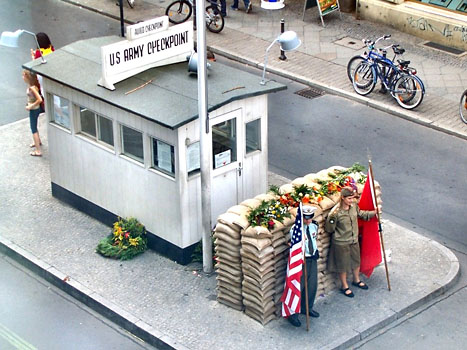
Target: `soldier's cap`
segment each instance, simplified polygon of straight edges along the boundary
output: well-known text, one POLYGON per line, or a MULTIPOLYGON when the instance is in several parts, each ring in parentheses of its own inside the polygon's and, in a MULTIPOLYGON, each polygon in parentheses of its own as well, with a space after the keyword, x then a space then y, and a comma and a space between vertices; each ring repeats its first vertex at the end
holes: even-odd
POLYGON ((349 186, 345 186, 347 187, 343 187, 341 191, 341 195, 342 197, 346 197, 355 196, 357 194, 356 190, 349 186))
POLYGON ((303 218, 306 219, 310 219, 314 217, 314 214, 316 210, 316 207, 310 206, 307 205, 302 207, 303 218))

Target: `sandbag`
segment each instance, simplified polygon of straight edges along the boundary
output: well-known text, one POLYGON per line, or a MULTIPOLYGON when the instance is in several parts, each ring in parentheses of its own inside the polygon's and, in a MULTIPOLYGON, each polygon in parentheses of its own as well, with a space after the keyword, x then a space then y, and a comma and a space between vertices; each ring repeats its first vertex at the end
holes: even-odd
POLYGON ((272 242, 270 238, 255 238, 246 236, 242 236, 241 240, 241 244, 244 245, 246 244, 254 247, 259 251, 261 251, 266 248, 272 245, 272 242))
POLYGON ((234 239, 238 239, 239 241, 241 234, 241 229, 239 226, 235 225, 235 227, 238 229, 233 229, 232 226, 230 226, 221 222, 218 222, 214 230, 216 232, 221 232, 226 234, 234 239))
POLYGON ((240 240, 241 239, 236 239, 223 232, 219 231, 215 231, 213 235, 214 238, 222 241, 223 243, 223 245, 231 245, 236 249, 240 249, 236 247, 241 245, 240 240))

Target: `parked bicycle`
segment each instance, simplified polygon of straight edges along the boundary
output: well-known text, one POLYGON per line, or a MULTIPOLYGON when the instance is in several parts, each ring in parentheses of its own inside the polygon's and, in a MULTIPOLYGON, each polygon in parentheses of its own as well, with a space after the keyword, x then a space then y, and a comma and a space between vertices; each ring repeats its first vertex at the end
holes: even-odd
MULTIPOLYGON (((170 4, 166 9, 165 13, 168 17, 170 22, 175 24, 179 24, 184 22, 188 20, 194 11, 195 7, 193 0, 176 0, 170 4)), ((209 31, 216 33, 221 32, 224 26, 224 19, 216 2, 208 0, 209 4, 205 9, 205 13, 206 25, 209 31)))
POLYGON ((467 90, 465 90, 462 95, 460 101, 459 110, 460 116, 462 121, 467 124, 467 90))
POLYGON ((398 60, 398 65, 386 57, 386 48, 379 49, 375 49, 371 42, 366 44, 369 50, 368 57, 357 66, 353 74, 353 86, 355 91, 361 95, 366 95, 372 92, 379 78, 384 88, 388 90, 400 106, 406 109, 414 109, 422 102, 425 92, 425 88, 421 79, 417 76, 414 68, 409 67, 410 61, 398 60))
MULTIPOLYGON (((352 83, 354 70, 361 62, 366 61, 368 57, 368 53, 366 49, 362 55, 358 55, 351 57, 347 65, 347 74, 350 81, 352 83)), ((392 35, 385 35, 373 41, 368 39, 362 39, 362 41, 367 47, 369 52, 373 52, 378 49, 376 49, 376 45, 379 41, 384 40, 390 39, 392 35)), ((385 48, 386 49, 390 47, 394 51, 394 56, 392 59, 393 63, 397 56, 401 56, 405 53, 405 49, 401 48, 399 44, 395 44, 385 48)))

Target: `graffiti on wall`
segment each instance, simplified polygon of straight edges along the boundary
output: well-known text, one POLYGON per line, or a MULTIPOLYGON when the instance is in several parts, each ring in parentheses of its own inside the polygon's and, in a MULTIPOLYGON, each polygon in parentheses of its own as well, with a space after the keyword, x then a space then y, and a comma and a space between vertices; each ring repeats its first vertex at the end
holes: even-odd
POLYGON ((448 38, 453 36, 453 32, 455 33, 459 32, 460 38, 462 42, 467 42, 467 26, 459 26, 457 25, 453 26, 449 24, 436 24, 430 23, 430 20, 425 18, 421 17, 417 19, 411 16, 408 16, 407 19, 408 24, 413 28, 422 31, 430 31, 441 35, 448 38))

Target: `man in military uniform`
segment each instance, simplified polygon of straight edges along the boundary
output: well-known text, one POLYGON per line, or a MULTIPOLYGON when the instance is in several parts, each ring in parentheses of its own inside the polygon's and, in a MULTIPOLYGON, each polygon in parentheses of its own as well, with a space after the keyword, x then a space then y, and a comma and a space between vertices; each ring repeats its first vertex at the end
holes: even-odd
MULTIPOLYGON (((317 261, 319 257, 319 254, 317 246, 318 224, 313 218, 317 207, 309 206, 302 206, 303 220, 303 237, 305 241, 305 260, 307 276, 307 280, 305 283, 305 275, 303 271, 301 281, 301 313, 306 315, 305 284, 307 282, 308 296, 308 312, 311 317, 319 317, 319 313, 313 310, 313 306, 317 290, 318 278, 318 274, 317 261)), ((288 321, 295 327, 299 327, 301 324, 298 318, 298 314, 294 314, 288 317, 288 321)), ((293 230, 292 226, 291 233, 293 230)))

